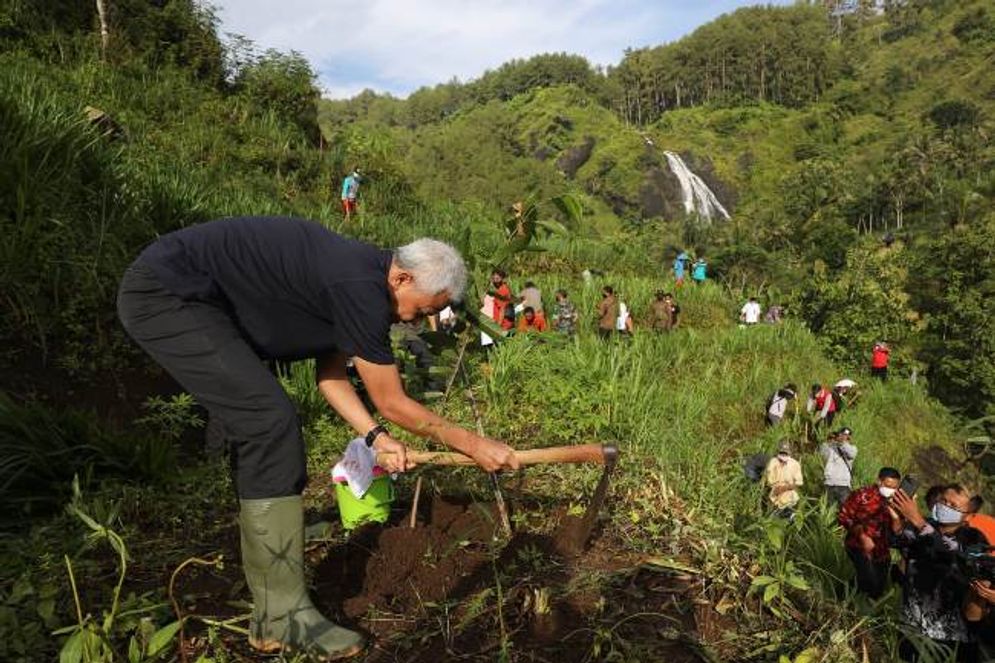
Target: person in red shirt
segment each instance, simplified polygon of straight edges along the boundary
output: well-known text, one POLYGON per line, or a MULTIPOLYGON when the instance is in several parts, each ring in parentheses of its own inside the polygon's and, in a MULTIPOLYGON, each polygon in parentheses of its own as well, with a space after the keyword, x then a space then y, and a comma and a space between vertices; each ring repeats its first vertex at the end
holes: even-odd
POLYGON ((538 313, 531 307, 526 307, 523 311, 523 316, 519 319, 517 327, 517 332, 545 332, 547 327, 544 317, 538 313))
POLYGON ((505 319, 505 312, 506 308, 512 301, 512 293, 510 288, 506 281, 507 275, 505 271, 500 269, 495 269, 491 275, 491 290, 487 293, 493 297, 493 306, 492 319, 501 325, 505 319))
POLYGON ((806 410, 811 414, 814 414, 816 419, 815 424, 818 425, 822 423, 831 427, 837 410, 837 406, 831 390, 821 384, 815 383, 811 386, 810 396, 807 402, 806 410))
POLYGON ((886 342, 880 341, 875 344, 872 351, 871 372, 872 376, 876 377, 882 380, 887 380, 890 349, 886 342))
POLYGON ((857 590, 873 598, 879 598, 884 592, 888 579, 890 563, 889 531, 894 532, 901 528, 901 521, 889 505, 889 500, 900 484, 901 475, 895 468, 883 467, 879 471, 876 483, 853 492, 844 502, 838 515, 838 523, 846 530, 845 547, 856 572, 857 590))

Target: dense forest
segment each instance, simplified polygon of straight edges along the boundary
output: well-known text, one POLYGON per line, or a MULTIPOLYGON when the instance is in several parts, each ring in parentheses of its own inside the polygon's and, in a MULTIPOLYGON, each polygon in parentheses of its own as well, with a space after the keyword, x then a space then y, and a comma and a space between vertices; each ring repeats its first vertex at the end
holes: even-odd
MULTIPOLYGON (((21 661, 241 660, 243 597, 228 473, 217 458, 203 462, 204 413, 132 344, 115 317, 115 295, 121 274, 144 245, 172 230, 230 215, 297 215, 384 247, 431 235, 458 245, 471 270, 473 298, 494 264, 538 283, 547 294, 567 286, 585 312, 594 309, 597 287, 580 277, 586 269, 623 291, 641 322, 681 249, 708 258, 711 283, 679 293, 686 321, 680 332, 663 337, 637 333, 631 345, 606 349, 587 328, 570 343, 512 338, 488 356, 466 353, 472 406, 448 394, 436 406, 449 417, 510 440, 549 444, 621 439, 634 460, 621 474, 603 542, 577 564, 546 558, 549 504, 570 515, 585 498, 575 474, 536 470, 518 524, 527 536, 502 550, 487 538, 446 542, 481 562, 461 596, 397 598, 423 633, 384 629, 386 605, 348 615, 398 660, 437 660, 441 650, 473 660, 529 660, 531 647, 555 645, 536 626, 506 628, 548 599, 579 626, 552 628, 572 660, 892 661, 898 636, 892 597, 876 606, 855 603, 846 585, 852 573, 826 503, 812 487, 805 512, 789 524, 755 518, 760 489, 742 477, 742 459, 778 444, 758 415, 764 396, 784 383, 865 376, 872 343, 886 339, 893 347, 893 381, 866 387, 861 403, 840 418, 864 436, 853 479, 870 482, 881 463, 911 468, 925 480, 960 480, 990 495, 991 484, 966 457, 964 439, 990 437, 995 407, 995 10, 987 0, 909 0, 812 2, 739 8, 672 43, 626 51, 615 65, 600 69, 576 54, 549 53, 511 61, 470 81, 450 80, 400 98, 368 90, 348 100, 322 100, 315 68, 304 58, 222 33, 213 9, 197 0, 7 0, 0 4, 0 490, 6 506, 0 524, 0 659, 21 661), (702 178, 730 215, 710 218, 686 210, 675 157, 702 178), (745 336, 733 321, 746 296, 786 307, 788 323, 745 336), (357 165, 364 171, 360 215, 347 225, 338 209, 342 177, 357 165), (225 586, 226 600, 205 604, 206 587, 225 586), (526 225, 511 210, 520 200, 528 211, 526 225), (667 625, 641 620, 658 611, 667 625)), ((301 413, 313 476, 322 477, 350 434, 314 388, 313 366, 298 362, 279 376, 301 413)), ((424 395, 432 381, 399 349, 408 390, 424 395)), ((484 480, 436 475, 430 484, 488 494, 484 480)), ((314 583, 334 583, 337 566, 318 557, 314 583)), ((320 480, 305 494, 315 514, 327 509, 320 480)), ((786 434, 808 440, 803 413, 796 413, 786 434)), ((814 449, 803 449, 807 477, 821 473, 814 449)), ((321 554, 348 549, 348 537, 339 531, 321 554)), ((456 352, 446 349, 437 368, 457 373, 456 352)))

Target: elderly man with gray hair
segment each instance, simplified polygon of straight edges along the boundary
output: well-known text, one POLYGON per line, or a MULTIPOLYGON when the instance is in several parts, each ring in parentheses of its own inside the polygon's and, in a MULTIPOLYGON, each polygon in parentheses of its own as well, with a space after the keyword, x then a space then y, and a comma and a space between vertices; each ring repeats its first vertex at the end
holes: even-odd
POLYGON ((391 472, 408 469, 404 446, 374 419, 354 390, 346 374, 346 361, 351 358, 376 408, 386 420, 413 433, 433 439, 470 456, 488 471, 519 466, 512 448, 453 425, 406 395, 391 350, 389 332, 392 322, 419 320, 462 298, 467 272, 459 252, 442 242, 424 238, 390 251, 337 235, 316 222, 290 218, 255 217, 225 219, 192 226, 164 236, 147 247, 125 273, 118 294, 118 313, 127 332, 220 422, 231 445, 232 475, 240 502, 241 544, 244 570, 254 603, 249 642, 260 651, 300 650, 326 658, 348 657, 362 651, 362 636, 325 620, 309 599, 304 577, 302 492, 306 482, 305 448, 295 407, 263 360, 317 358, 317 387, 332 408, 375 450, 392 453, 391 472))

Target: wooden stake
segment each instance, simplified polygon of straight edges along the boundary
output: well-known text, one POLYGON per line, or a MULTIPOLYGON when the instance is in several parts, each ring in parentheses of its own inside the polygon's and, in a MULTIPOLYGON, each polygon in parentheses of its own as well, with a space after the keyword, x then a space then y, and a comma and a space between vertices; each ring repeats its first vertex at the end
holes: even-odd
POLYGON ((416 519, 422 484, 422 475, 417 478, 410 514, 409 528, 414 529, 416 526, 416 519))

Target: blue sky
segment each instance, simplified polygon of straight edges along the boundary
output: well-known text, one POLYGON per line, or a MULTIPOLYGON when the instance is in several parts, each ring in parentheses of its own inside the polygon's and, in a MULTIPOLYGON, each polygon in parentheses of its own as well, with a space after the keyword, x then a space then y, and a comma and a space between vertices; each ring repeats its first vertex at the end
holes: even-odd
POLYGON ((547 52, 565 52, 583 55, 596 65, 617 64, 626 48, 656 45, 677 39, 703 24, 738 7, 761 3, 742 0, 427 0, 215 0, 223 31, 244 35, 261 47, 302 53, 314 66, 326 97, 347 98, 367 88, 403 97, 423 85, 432 85, 456 78, 467 81, 510 60, 547 52))

